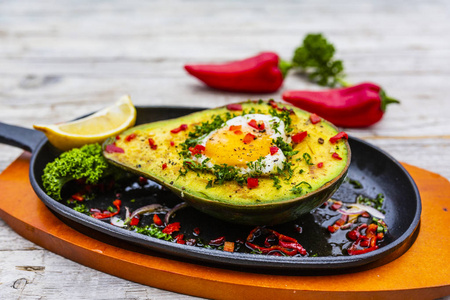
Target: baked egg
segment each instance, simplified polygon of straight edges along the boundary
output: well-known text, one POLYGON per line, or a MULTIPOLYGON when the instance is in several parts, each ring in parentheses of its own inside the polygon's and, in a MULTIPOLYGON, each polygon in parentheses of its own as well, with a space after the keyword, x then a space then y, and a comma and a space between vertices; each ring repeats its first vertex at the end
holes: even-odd
POLYGON ((196 148, 199 151, 192 151, 192 159, 199 163, 203 163, 207 168, 211 169, 216 165, 226 165, 235 167, 242 174, 250 174, 266 175, 278 172, 278 169, 283 169, 283 164, 286 158, 282 150, 275 145, 274 141, 280 138, 286 143, 290 143, 290 138, 285 135, 285 123, 279 118, 274 116, 261 114, 246 114, 248 115, 238 116, 233 118, 224 123, 222 127, 212 131, 204 137, 200 138, 196 148))

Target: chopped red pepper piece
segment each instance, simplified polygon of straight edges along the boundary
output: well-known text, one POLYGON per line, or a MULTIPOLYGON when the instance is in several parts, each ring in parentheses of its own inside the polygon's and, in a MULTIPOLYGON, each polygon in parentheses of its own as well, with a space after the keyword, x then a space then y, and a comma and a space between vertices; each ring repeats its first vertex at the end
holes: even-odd
POLYGON ((117 140, 120 140, 120 135, 118 135, 114 138, 117 140))
POLYGON ((136 216, 132 218, 129 224, 131 226, 137 226, 139 223, 139 216, 136 216))
POLYGON ((120 213, 121 200, 117 199, 113 201, 113 205, 116 206, 116 212, 111 212, 106 210, 104 211, 103 212, 98 209, 92 208, 94 209, 90 209, 91 215, 93 217, 97 219, 101 219, 108 218, 112 217, 120 213))
POLYGON ((281 252, 289 256, 295 255, 299 253, 302 255, 306 255, 307 251, 299 244, 297 240, 293 238, 279 233, 273 230, 265 228, 257 227, 251 231, 247 238, 246 242, 246 246, 252 249, 257 250, 264 254, 273 255, 277 255, 276 252, 281 252), (266 240, 267 244, 263 247, 257 245, 252 242, 255 237, 260 235, 262 230, 270 234, 270 242, 268 237, 266 240), (278 244, 272 245, 269 243, 276 243, 278 244))
POLYGON ((247 178, 247 187, 250 189, 258 187, 259 183, 258 178, 247 178))
POLYGON ((121 148, 116 146, 115 143, 114 144, 110 144, 106 145, 105 150, 108 153, 123 153, 125 152, 124 149, 121 148))
POLYGON ((316 124, 320 122, 322 119, 316 114, 312 113, 310 116, 310 120, 312 124, 316 124))
POLYGON ((150 144, 151 149, 156 150, 157 148, 157 146, 154 140, 155 139, 149 138, 148 140, 149 146, 150 144))
POLYGON ((129 142, 130 141, 134 139, 135 137, 136 139, 136 134, 134 133, 132 133, 130 134, 125 137, 125 141, 129 142))
POLYGON ((180 126, 171 130, 170 132, 175 134, 180 132, 181 131, 186 131, 188 127, 188 125, 186 124, 181 124, 180 126))
POLYGON ((334 202, 331 206, 330 208, 333 210, 336 210, 342 207, 342 202, 340 201, 334 201, 334 202))
POLYGON ((272 146, 271 145, 270 150, 271 155, 273 155, 277 153, 279 149, 277 146, 272 146))
POLYGON ((179 231, 181 226, 180 227, 180 222, 176 222, 174 223, 169 224, 161 231, 164 233, 168 234, 172 234, 174 232, 179 231))
POLYGON ((265 125, 264 122, 258 122, 254 119, 253 119, 248 122, 248 125, 256 129, 261 131, 265 129, 265 125))
POLYGON ((242 126, 240 125, 231 125, 229 128, 230 131, 234 131, 241 130, 242 126))
POLYGON ((214 239, 209 242, 209 245, 216 246, 220 246, 224 244, 225 240, 225 236, 221 236, 221 237, 214 239))
POLYGON ((324 163, 323 162, 319 162, 317 165, 318 168, 323 168, 324 163))
POLYGON ((248 144, 251 143, 255 138, 256 140, 256 136, 250 133, 247 133, 244 138, 243 140, 244 144, 248 144))
POLYGON ((160 218, 157 214, 154 214, 153 217, 153 223, 158 226, 162 226, 163 224, 162 220, 160 218))
POLYGON ((334 153, 333 152, 332 157, 338 160, 342 160, 342 159, 339 155, 338 153, 334 153))
POLYGON ((273 108, 278 109, 278 106, 276 102, 272 99, 271 98, 268 102, 269 105, 273 108))
POLYGON ((170 146, 174 146, 175 145, 174 141, 170 141, 170 146))
POLYGON ((162 166, 162 170, 165 170, 167 168, 167 164, 165 162, 162 166))
POLYGON ((84 201, 85 199, 85 198, 82 194, 78 193, 74 194, 70 197, 74 200, 79 201, 84 201))
POLYGON ((198 236, 200 233, 200 228, 196 227, 197 228, 194 228, 193 232, 195 236, 198 236))
POLYGON ((203 153, 205 150, 206 149, 205 146, 201 145, 197 145, 194 147, 190 147, 189 150, 194 157, 195 155, 203 153))
POLYGON ((300 132, 292 136, 292 141, 297 144, 303 141, 304 139, 307 135, 307 131, 302 131, 304 132, 300 132))
POLYGON ((348 137, 347 133, 343 132, 339 132, 339 133, 329 139, 332 144, 336 143, 337 142, 341 139, 348 139, 348 137))
POLYGON ((242 109, 243 109, 241 104, 229 104, 225 107, 229 110, 234 111, 242 111, 242 109))
POLYGON ((178 234, 175 238, 176 243, 181 244, 186 244, 186 241, 184 239, 184 234, 178 234))

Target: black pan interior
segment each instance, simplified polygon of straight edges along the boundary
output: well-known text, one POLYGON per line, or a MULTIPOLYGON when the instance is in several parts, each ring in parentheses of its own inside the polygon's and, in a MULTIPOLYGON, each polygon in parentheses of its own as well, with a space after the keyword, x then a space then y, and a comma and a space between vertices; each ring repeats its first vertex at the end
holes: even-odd
MULTIPOLYGON (((418 230, 421 210, 420 196, 413 180, 403 167, 387 153, 359 139, 350 136, 349 140, 352 151, 352 160, 347 177, 359 180, 365 187, 357 193, 373 197, 382 192, 385 196, 386 222, 389 226, 389 233, 386 237, 381 248, 372 252, 356 256, 325 256, 296 258, 267 256, 242 253, 231 253, 177 244, 138 234, 109 224, 84 215, 49 197, 43 192, 41 177, 43 169, 47 163, 55 159, 60 153, 56 150, 44 139, 39 145, 32 158, 30 172, 31 183, 37 194, 52 212, 72 226, 86 234, 112 241, 122 247, 132 244, 135 250, 142 252, 155 250, 163 255, 167 255, 176 259, 191 260, 198 263, 218 265, 224 267, 279 271, 311 271, 315 270, 330 271, 348 271, 374 262, 394 253, 396 257, 402 254, 413 242, 418 230), (398 253, 400 248, 405 249, 398 253)), ((203 234, 205 239, 218 237, 225 234, 230 238, 244 237, 243 232, 249 232, 251 228, 244 226, 230 224, 205 215, 193 209, 189 208, 177 214, 177 221, 185 225, 186 234, 192 233, 192 228, 198 226, 206 229, 203 234)), ((294 222, 281 225, 273 229, 282 231, 291 226, 297 225, 302 227, 303 231, 297 238, 305 248, 313 247, 330 251, 330 239, 328 233, 320 229, 314 216, 308 214, 294 222)), ((137 124, 178 117, 199 110, 199 108, 147 107, 138 107, 137 124)), ((162 190, 156 191, 149 201, 162 201, 169 204, 176 204, 179 200, 169 192, 162 190)), ((344 184, 332 198, 343 200, 355 198, 356 193, 350 186, 344 184)))

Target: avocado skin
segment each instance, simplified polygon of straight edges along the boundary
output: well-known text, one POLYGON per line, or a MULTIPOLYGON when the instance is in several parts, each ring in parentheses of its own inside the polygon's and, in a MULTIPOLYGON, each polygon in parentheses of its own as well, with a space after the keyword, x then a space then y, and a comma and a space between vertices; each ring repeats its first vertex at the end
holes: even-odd
MULTIPOLYGON (((214 178, 211 174, 202 173, 198 176, 192 172, 184 178, 178 172, 181 163, 181 159, 178 154, 179 148, 167 146, 173 141, 178 144, 186 139, 187 132, 172 134, 168 133, 172 129, 184 124, 189 124, 189 129, 193 128, 192 124, 211 119, 211 116, 228 112, 225 106, 195 113, 175 119, 140 125, 123 132, 118 139, 112 137, 106 141, 103 146, 121 141, 120 147, 123 147, 128 156, 118 153, 108 153, 104 150, 104 155, 112 164, 146 177, 168 188, 185 201, 195 208, 214 217, 234 223, 250 225, 272 225, 287 222, 295 219, 319 206, 329 199, 342 183, 348 170, 351 155, 349 146, 346 140, 339 141, 339 146, 343 160, 335 176, 317 184, 311 192, 297 196, 289 192, 290 185, 284 189, 277 190, 269 183, 264 184, 265 179, 260 180, 261 184, 259 194, 255 197, 261 197, 256 201, 246 194, 241 200, 238 195, 244 193, 245 186, 237 188, 237 183, 226 182, 215 195, 210 193, 213 189, 206 189, 207 180, 214 178), (158 145, 158 151, 149 151, 147 141, 149 137, 154 139, 158 145), (140 143, 136 144, 134 140, 127 144, 122 141, 132 133, 137 134, 140 143), (161 165, 164 160, 172 163, 169 168, 162 170, 161 165), (239 193, 229 193, 234 189, 239 189, 239 193), (264 200, 261 195, 270 195, 264 200), (161 134, 152 135, 154 130, 161 134)), ((279 104, 295 111, 300 123, 307 124, 309 113, 293 107, 279 104)), ((257 109, 268 106, 267 102, 262 103, 242 102, 242 106, 247 110, 253 107, 257 109)), ((337 128, 323 120, 322 126, 329 136, 338 133, 337 128)), ((293 182, 298 182, 302 181, 294 176, 293 182)))

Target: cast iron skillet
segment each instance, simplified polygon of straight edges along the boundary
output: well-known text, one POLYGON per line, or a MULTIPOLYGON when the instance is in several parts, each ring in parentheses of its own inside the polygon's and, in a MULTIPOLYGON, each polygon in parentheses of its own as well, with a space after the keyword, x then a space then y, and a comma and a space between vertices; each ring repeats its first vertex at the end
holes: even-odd
MULTIPOLYGON (((61 153, 52 146, 41 132, 0 123, 0 142, 21 148, 33 153, 30 163, 29 177, 32 186, 37 195, 49 209, 61 219, 83 233, 103 236, 124 246, 132 244, 145 252, 145 249, 155 250, 176 259, 189 259, 199 263, 218 265, 224 267, 276 271, 291 271, 298 272, 318 271, 322 274, 329 271, 346 272, 360 268, 389 257, 389 261, 403 254, 413 243, 418 233, 421 210, 421 204, 419 192, 413 180, 406 170, 393 158, 383 151, 357 138, 350 137, 349 141, 353 154, 348 176, 361 182, 365 188, 359 192, 373 197, 378 193, 383 193, 386 197, 385 207, 386 213, 386 222, 389 226, 389 231, 380 249, 365 254, 354 256, 282 257, 258 255, 245 253, 230 253, 222 251, 182 245, 150 237, 117 227, 77 212, 60 202, 54 200, 43 192, 41 177, 45 165, 56 158, 61 153)), ((213 238, 225 234, 233 235, 252 228, 242 227, 217 220, 189 208, 179 213, 178 217, 181 224, 186 224, 186 230, 192 230, 188 224, 200 219, 203 228, 207 228, 205 238, 213 238)), ((147 123, 159 120, 173 118, 200 110, 200 108, 158 107, 137 107, 137 124, 147 123)), ((305 231, 298 241, 305 247, 328 247, 326 232, 321 235, 316 232, 308 235, 305 231)), ((317 223, 311 215, 306 215, 296 222, 303 227, 317 229, 317 223)), ((343 185, 332 198, 345 199, 354 196, 355 192, 343 185)), ((160 198, 169 202, 177 201, 172 194, 162 193, 149 197, 160 198)))

